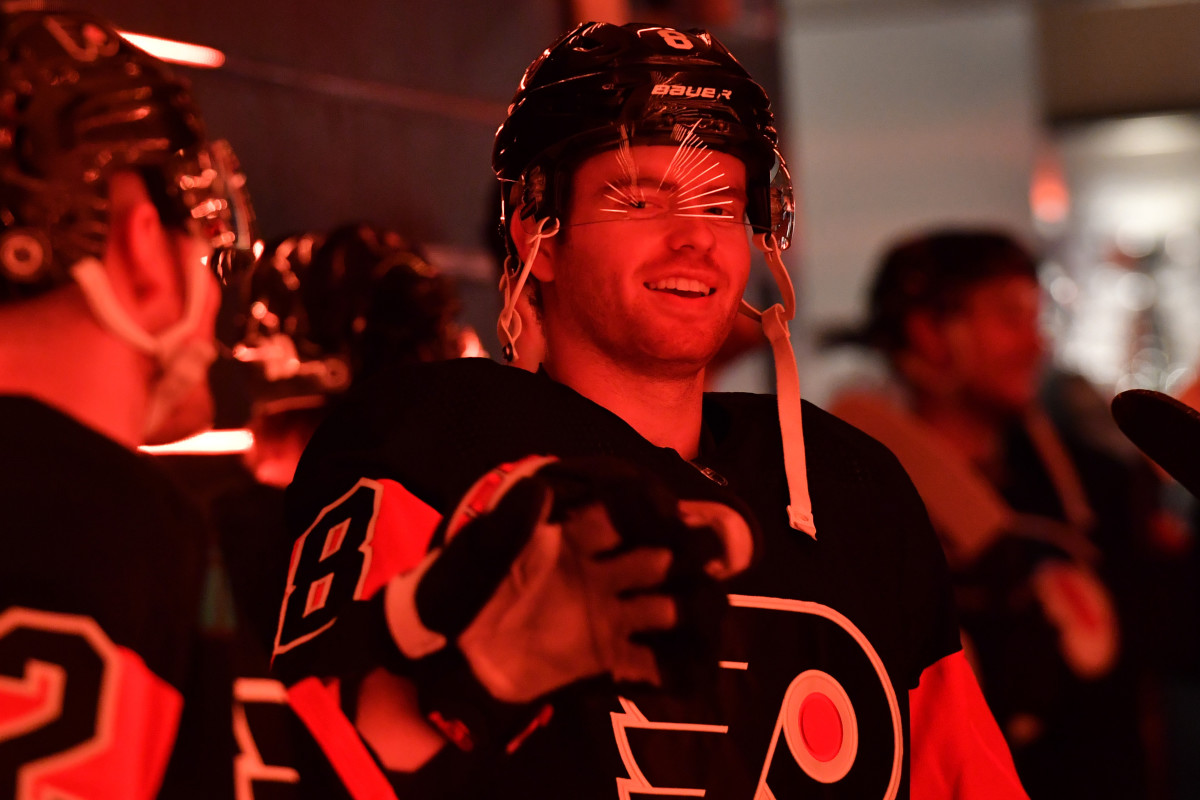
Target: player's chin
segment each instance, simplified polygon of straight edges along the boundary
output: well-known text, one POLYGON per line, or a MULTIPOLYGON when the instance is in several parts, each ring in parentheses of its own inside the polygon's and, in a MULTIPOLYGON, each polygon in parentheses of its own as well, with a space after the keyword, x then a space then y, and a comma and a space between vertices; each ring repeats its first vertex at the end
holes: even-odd
POLYGON ((657 361, 673 363, 683 368, 691 368, 700 369, 708 365, 718 353, 725 338, 719 330, 693 329, 680 330, 676 329, 662 332, 659 336, 643 337, 643 350, 657 361))

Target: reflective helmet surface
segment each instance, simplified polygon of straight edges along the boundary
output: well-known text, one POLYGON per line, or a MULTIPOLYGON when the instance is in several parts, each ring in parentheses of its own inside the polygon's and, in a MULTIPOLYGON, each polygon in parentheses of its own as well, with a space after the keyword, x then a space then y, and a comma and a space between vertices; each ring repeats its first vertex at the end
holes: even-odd
POLYGON ((453 283, 429 264, 417 248, 397 232, 365 224, 351 224, 326 233, 309 233, 285 238, 265 250, 230 293, 222 335, 234 358, 256 367, 249 392, 256 403, 292 397, 320 398, 345 391, 351 383, 389 364, 439 360, 462 354, 455 318, 460 306, 453 283))
POLYGON ((789 242, 794 215, 791 181, 777 147, 778 137, 769 100, 764 91, 720 42, 703 30, 682 31, 653 25, 584 23, 554 43, 527 69, 494 142, 492 166, 500 181, 520 185, 519 200, 504 192, 502 214, 509 220, 515 210, 521 218, 559 216, 565 202, 569 172, 584 158, 619 145, 623 140, 644 144, 679 144, 683 131, 690 131, 699 144, 737 156, 747 166, 748 220, 757 233, 773 233, 784 248, 789 242))
MULTIPOLYGON (((242 178, 230 149, 206 144, 203 124, 186 83, 171 73, 166 65, 125 41, 109 23, 90 14, 69 10, 28 10, 29 3, 0 6, 0 301, 33 295, 69 280, 68 269, 83 257, 102 257, 108 233, 107 180, 115 171, 127 169, 139 172, 165 224, 175 227, 187 226, 210 238, 216 248, 249 247, 251 214, 242 190, 242 178)), ((214 267, 228 263, 215 256, 214 267)))

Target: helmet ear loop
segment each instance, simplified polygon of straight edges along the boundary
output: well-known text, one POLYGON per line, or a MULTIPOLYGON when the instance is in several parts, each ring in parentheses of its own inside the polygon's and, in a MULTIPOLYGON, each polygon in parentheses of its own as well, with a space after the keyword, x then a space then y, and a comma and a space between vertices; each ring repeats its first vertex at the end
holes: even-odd
POLYGON ((517 341, 523 329, 523 321, 520 314, 516 310, 516 304, 524 289, 541 244, 542 239, 556 235, 561 227, 559 221, 552 217, 545 217, 539 221, 537 230, 528 235, 527 242, 529 254, 518 270, 509 269, 514 256, 507 257, 500 281, 499 287, 504 297, 504 303, 497 322, 497 334, 502 346, 502 351, 506 362, 513 363, 518 356, 517 341), (517 273, 514 280, 513 272, 517 273))
POLYGON ((793 284, 782 261, 780 244, 774 233, 761 233, 754 236, 754 244, 762 251, 781 292, 783 302, 774 304, 764 311, 757 310, 743 299, 740 312, 760 322, 772 349, 776 378, 776 392, 786 475, 789 489, 789 505, 787 509, 790 526, 816 539, 816 529, 808 487, 806 459, 801 414, 801 398, 798 371, 787 323, 794 318, 796 301, 793 284))
POLYGON ((200 326, 204 311, 208 284, 211 274, 200 252, 207 250, 207 244, 191 243, 192 250, 185 258, 183 292, 184 307, 181 318, 160 334, 151 334, 132 318, 116 296, 103 265, 95 258, 84 258, 70 268, 70 275, 80 287, 90 310, 101 325, 137 349, 153 357, 161 364, 169 360, 188 336, 200 326))

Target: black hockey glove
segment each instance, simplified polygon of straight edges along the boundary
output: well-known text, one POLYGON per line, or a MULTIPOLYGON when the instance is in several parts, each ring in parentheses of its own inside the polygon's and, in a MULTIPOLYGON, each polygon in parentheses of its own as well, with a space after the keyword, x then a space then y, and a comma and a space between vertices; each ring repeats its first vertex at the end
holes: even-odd
MULTIPOLYGON (((399 649, 409 658, 439 667, 417 676, 423 704, 432 693, 458 702, 451 722, 438 706, 442 698, 432 697, 426 714, 463 747, 463 738, 450 729, 455 724, 490 728, 488 739, 521 734, 518 719, 535 717, 536 709, 522 706, 578 681, 605 676, 619 682, 686 687, 696 675, 716 670, 715 639, 725 599, 716 582, 743 570, 749 563, 754 544, 749 523, 726 505, 709 502, 680 503, 655 477, 617 459, 601 458, 564 461, 537 458, 491 473, 475 486, 446 525, 445 543, 416 568, 388 584, 386 602, 389 625, 399 649), (455 669, 449 665, 456 649, 479 685, 474 712, 460 708, 472 689, 451 692, 437 689, 455 669)), ((480 739, 479 730, 471 730, 467 742, 480 739)))

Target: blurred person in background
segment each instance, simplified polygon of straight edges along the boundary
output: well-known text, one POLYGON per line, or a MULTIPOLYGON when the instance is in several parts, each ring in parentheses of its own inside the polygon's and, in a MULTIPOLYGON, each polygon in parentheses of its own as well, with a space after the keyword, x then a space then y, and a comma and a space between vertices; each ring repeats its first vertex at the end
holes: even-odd
POLYGON ((205 371, 215 355, 213 328, 219 297, 218 276, 235 262, 229 247, 250 245, 244 227, 250 215, 231 153, 219 143, 209 143, 188 86, 158 61, 124 41, 109 23, 83 12, 9 4, 0 9, 0 480, 5 548, 0 577, 0 797, 152 798, 228 794, 231 763, 203 737, 210 711, 196 697, 206 534, 199 513, 150 459, 134 452, 143 442, 170 439, 207 425, 211 408, 205 371))
POLYGON ((892 380, 879 385, 847 388, 834 398, 830 410, 890 446, 914 480, 942 542, 953 576, 965 639, 984 693, 1010 744, 1021 777, 1032 798, 1078 797, 1133 798, 1146 792, 1135 683, 1108 574, 1126 565, 1104 561, 1131 540, 1139 523, 1124 470, 1096 453, 1071 453, 1036 400, 1043 368, 1039 286, 1033 254, 1002 230, 948 227, 906 237, 886 250, 870 290, 868 320, 863 328, 829 337, 833 342, 862 344, 880 350, 889 364, 892 380))
POLYGON ((387 367, 483 354, 474 331, 457 323, 460 306, 454 282, 429 263, 420 247, 396 231, 362 222, 283 238, 266 249, 239 283, 230 285, 221 313, 220 334, 239 370, 250 400, 249 428, 254 443, 244 456, 240 477, 213 502, 213 514, 221 539, 221 549, 242 611, 250 615, 257 640, 268 648, 274 637, 290 542, 283 531, 283 498, 303 451, 314 431, 349 389, 387 367))

